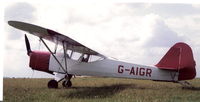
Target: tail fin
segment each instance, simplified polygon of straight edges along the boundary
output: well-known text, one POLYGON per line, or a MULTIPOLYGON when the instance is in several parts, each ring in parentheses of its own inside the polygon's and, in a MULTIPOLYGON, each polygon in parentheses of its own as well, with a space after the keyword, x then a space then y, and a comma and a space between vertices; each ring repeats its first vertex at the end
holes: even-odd
POLYGON ((193 56, 192 50, 189 45, 188 45, 184 43, 180 42, 181 43, 177 43, 172 47, 170 49, 160 61, 159 63, 154 66, 156 66, 161 69, 174 70, 179 72, 179 75, 178 80, 186 80, 195 78, 196 74, 196 71, 195 66, 196 66, 193 56))

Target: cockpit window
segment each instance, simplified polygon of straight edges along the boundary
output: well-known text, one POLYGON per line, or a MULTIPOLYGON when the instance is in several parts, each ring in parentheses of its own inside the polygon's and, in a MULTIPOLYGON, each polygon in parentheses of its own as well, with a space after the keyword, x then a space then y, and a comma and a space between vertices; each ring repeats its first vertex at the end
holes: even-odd
POLYGON ((75 60, 79 60, 82 54, 77 52, 73 52, 72 57, 71 55, 71 59, 75 60))
POLYGON ((104 58, 100 56, 94 55, 90 55, 90 57, 89 62, 93 62, 103 60, 104 58))
MULTIPOLYGON (((66 57, 72 59, 72 60, 76 60, 82 62, 92 62, 99 61, 104 59, 105 58, 97 55, 92 55, 76 52, 71 51, 73 50, 66 50, 66 57)), ((57 53, 54 54, 57 56, 62 56, 64 59, 64 53, 63 48, 59 48, 57 52, 57 53)))
POLYGON ((94 55, 84 54, 76 52, 75 51, 72 55, 71 59, 80 61, 81 62, 92 62, 99 61, 105 59, 103 57, 94 55))

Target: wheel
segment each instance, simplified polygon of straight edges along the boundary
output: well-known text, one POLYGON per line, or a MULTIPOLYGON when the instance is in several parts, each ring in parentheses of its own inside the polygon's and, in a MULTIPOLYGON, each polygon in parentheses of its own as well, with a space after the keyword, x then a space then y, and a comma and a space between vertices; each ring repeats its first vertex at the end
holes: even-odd
POLYGON ((67 88, 72 86, 72 82, 70 81, 71 80, 67 81, 66 80, 62 82, 63 87, 67 88))
POLYGON ((65 87, 66 87, 66 81, 65 79, 62 83, 62 86, 65 87))
POLYGON ((55 80, 50 80, 48 83, 48 88, 58 88, 58 82, 55 80))

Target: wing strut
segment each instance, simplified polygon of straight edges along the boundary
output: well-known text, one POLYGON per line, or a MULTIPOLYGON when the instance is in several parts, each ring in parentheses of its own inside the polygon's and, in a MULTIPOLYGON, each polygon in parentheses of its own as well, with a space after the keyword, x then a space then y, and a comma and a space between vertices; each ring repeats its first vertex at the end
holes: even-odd
POLYGON ((59 61, 50 49, 42 38, 40 36, 40 39, 45 46, 51 54, 55 59, 60 66, 64 72, 68 75, 67 70, 65 70, 61 63, 59 61))
POLYGON ((66 60, 67 55, 66 50, 67 46, 65 46, 65 42, 63 40, 63 47, 64 53, 65 65, 66 71, 67 69, 67 58, 66 60))
POLYGON ((58 45, 58 41, 56 40, 54 52, 54 54, 56 54, 58 45))

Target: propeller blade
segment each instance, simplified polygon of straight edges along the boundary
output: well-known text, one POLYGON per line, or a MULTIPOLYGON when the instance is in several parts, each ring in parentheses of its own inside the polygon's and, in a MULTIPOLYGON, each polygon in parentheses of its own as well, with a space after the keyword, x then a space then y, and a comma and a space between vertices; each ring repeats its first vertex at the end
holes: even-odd
POLYGON ((27 55, 29 55, 32 51, 31 50, 29 41, 25 33, 25 42, 27 51, 27 55))

